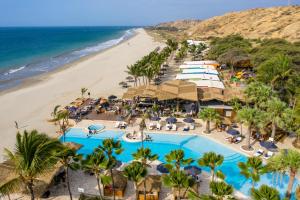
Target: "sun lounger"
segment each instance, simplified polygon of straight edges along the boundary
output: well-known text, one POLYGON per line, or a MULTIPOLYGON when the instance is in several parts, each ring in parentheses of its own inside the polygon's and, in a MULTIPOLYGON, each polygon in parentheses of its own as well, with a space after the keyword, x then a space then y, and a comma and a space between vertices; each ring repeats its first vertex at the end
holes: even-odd
POLYGON ((115 127, 115 128, 119 128, 120 126, 120 122, 116 122, 115 127))
POLYGON ((157 123, 156 128, 157 130, 161 130, 161 124, 159 123, 157 123))
POLYGON ((242 137, 239 136, 239 137, 234 138, 234 143, 237 144, 241 142, 242 141, 242 137))
POLYGON ((190 126, 190 130, 195 130, 195 124, 192 123, 190 126))
POLYGON ((150 123, 148 127, 149 130, 153 130, 154 128, 154 124, 152 123, 150 123))
POLYGON ((123 128, 124 130, 127 126, 127 123, 126 122, 122 122, 122 124, 121 122, 119 127, 122 129, 123 128))
POLYGON ((190 127, 186 125, 185 127, 184 125, 183 131, 189 131, 190 127))
POLYGON ((165 130, 170 131, 172 127, 171 125, 167 124, 165 128, 165 130))
POLYGON ((274 154, 274 152, 268 151, 265 155, 264 153, 264 158, 267 159, 271 158, 274 154))
POLYGON ((262 149, 258 149, 253 155, 253 156, 258 157, 263 155, 264 151, 262 149))
POLYGON ((172 131, 177 131, 177 127, 176 124, 173 124, 172 127, 172 131))

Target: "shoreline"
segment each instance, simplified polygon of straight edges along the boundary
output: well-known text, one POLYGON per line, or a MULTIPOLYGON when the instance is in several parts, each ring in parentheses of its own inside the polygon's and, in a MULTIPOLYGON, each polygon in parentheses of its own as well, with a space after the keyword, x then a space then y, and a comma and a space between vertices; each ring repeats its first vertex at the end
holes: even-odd
POLYGON ((115 45, 113 45, 105 49, 98 51, 100 52, 95 52, 89 55, 84 56, 74 61, 69 62, 71 63, 64 64, 48 72, 43 73, 36 75, 30 76, 25 78, 18 84, 12 87, 2 90, 0 90, 0 97, 3 95, 20 90, 40 83, 47 80, 52 76, 75 65, 80 64, 80 63, 92 58, 111 49, 131 40, 132 39, 138 34, 138 30, 143 28, 134 28, 133 31, 133 35, 130 36, 130 37, 123 40, 119 43, 115 45))
POLYGON ((3 148, 12 149, 15 142, 15 135, 17 131, 37 129, 39 132, 43 132, 52 137, 56 135, 57 127, 48 122, 51 113, 56 105, 66 106, 77 98, 81 96, 80 88, 84 87, 88 89, 92 97, 106 97, 112 94, 119 96, 125 91, 119 86, 119 82, 124 81, 127 75, 127 66, 133 64, 142 57, 159 47, 163 47, 164 44, 157 42, 142 29, 136 29, 136 34, 132 37, 116 45, 95 54, 85 57, 51 72, 37 76, 28 80, 20 86, 4 92, 0 93, 0 123, 2 140, 0 143, 1 154, 0 161, 3 161, 3 148), (20 128, 19 130, 15 129, 15 121, 17 121, 20 128))

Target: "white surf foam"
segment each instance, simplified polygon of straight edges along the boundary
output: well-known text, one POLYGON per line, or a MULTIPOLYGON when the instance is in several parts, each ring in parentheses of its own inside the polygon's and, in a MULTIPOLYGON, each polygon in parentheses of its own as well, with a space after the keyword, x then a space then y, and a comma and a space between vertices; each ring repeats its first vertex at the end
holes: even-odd
POLYGON ((21 66, 21 67, 13 69, 11 69, 7 72, 3 75, 9 75, 17 72, 22 70, 27 66, 21 66))

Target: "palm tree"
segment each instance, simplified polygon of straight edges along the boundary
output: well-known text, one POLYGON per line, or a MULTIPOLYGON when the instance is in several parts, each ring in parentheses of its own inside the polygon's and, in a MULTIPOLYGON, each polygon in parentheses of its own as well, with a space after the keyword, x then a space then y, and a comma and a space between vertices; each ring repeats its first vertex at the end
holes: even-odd
POLYGON ((198 160, 198 164, 201 166, 205 166, 210 168, 212 177, 212 179, 210 180, 214 181, 214 177, 216 172, 215 171, 218 166, 222 165, 223 161, 224 161, 224 157, 221 155, 214 152, 206 152, 208 153, 204 153, 203 157, 198 160))
POLYGON ((95 175, 97 183, 99 194, 101 199, 103 199, 103 198, 100 185, 101 179, 101 174, 103 171, 103 170, 107 168, 108 160, 102 150, 98 148, 96 148, 93 153, 88 155, 81 163, 82 169, 92 172, 95 175))
POLYGON ((268 121, 270 121, 272 126, 272 132, 271 137, 274 138, 275 138, 276 130, 277 126, 279 125, 281 120, 282 114, 286 107, 286 104, 279 99, 277 98, 273 98, 269 100, 268 100, 266 104, 266 111, 268 115, 268 121))
POLYGON ((65 135, 66 131, 69 127, 69 120, 70 114, 69 110, 65 109, 59 110, 57 111, 55 108, 56 112, 55 110, 55 116, 52 117, 54 118, 50 120, 51 122, 58 123, 60 130, 60 131, 63 135, 63 142, 65 142, 65 135))
POLYGON ((81 95, 83 99, 85 94, 88 90, 88 89, 83 87, 82 89, 81 87, 81 95))
POLYGON ((59 109, 61 106, 60 105, 56 105, 53 110, 51 114, 52 119, 49 121, 54 121, 56 123, 55 119, 59 110, 59 109))
POLYGON ((280 195, 278 191, 274 188, 270 187, 267 185, 261 185, 259 189, 253 189, 251 192, 251 196, 253 200, 280 200, 280 195))
POLYGON ((137 86, 137 82, 139 75, 140 71, 139 73, 140 70, 138 66, 139 65, 134 64, 136 65, 133 65, 127 66, 127 70, 126 72, 134 78, 134 86, 137 86))
POLYGON ((179 200, 181 199, 181 193, 182 195, 181 189, 185 188, 185 190, 183 194, 184 197, 186 193, 195 183, 195 180, 190 176, 189 176, 183 171, 179 171, 172 169, 169 174, 166 175, 162 177, 164 185, 165 185, 168 187, 175 188, 177 193, 176 195, 179 200))
POLYGON ((274 96, 274 91, 273 93, 272 88, 260 82, 251 82, 247 87, 245 91, 246 98, 248 103, 253 103, 256 109, 257 108, 264 108, 266 102, 273 96, 274 96))
POLYGON ((204 109, 200 111, 199 116, 199 118, 206 121, 206 131, 204 132, 209 133, 210 133, 210 122, 213 121, 214 121, 220 118, 220 117, 218 113, 215 109, 211 108, 204 108, 204 109))
POLYGON ((237 115, 238 121, 244 124, 248 127, 247 140, 247 146, 243 148, 246 150, 251 150, 252 148, 250 143, 251 141, 251 133, 253 128, 260 118, 261 113, 257 109, 248 107, 245 107, 238 111, 237 115))
POLYGON ((64 168, 65 174, 66 174, 66 178, 67 186, 70 198, 72 200, 72 195, 70 187, 69 173, 69 169, 76 170, 80 168, 79 161, 81 158, 81 156, 77 155, 76 151, 77 151, 76 149, 68 147, 69 146, 63 145, 62 146, 56 154, 57 158, 64 168))
POLYGON ((261 175, 267 172, 266 168, 263 164, 262 159, 258 157, 252 157, 248 158, 247 162, 239 162, 238 165, 241 171, 239 172, 243 175, 248 179, 250 179, 252 183, 252 189, 256 188, 255 187, 255 183, 259 181, 261 175))
POLYGON ((210 184, 210 188, 212 192, 213 195, 215 196, 217 200, 231 199, 233 198, 232 196, 234 191, 232 186, 227 184, 223 181, 212 181, 210 184))
POLYGON ((287 149, 288 150, 283 150, 278 154, 269 159, 267 166, 268 170, 278 172, 284 172, 289 171, 289 181, 286 193, 286 199, 290 199, 293 187, 295 180, 295 178, 297 174, 300 169, 300 154, 297 150, 287 149))
POLYGON ((117 165, 117 161, 115 155, 118 155, 122 153, 123 151, 122 146, 120 141, 114 141, 114 139, 110 138, 108 139, 103 140, 102 144, 103 145, 98 147, 98 148, 103 151, 106 157, 107 161, 107 170, 109 170, 111 178, 112 183, 113 195, 113 199, 115 200, 115 191, 113 173, 113 168, 117 165))
POLYGON ((293 144, 296 148, 298 147, 299 149, 300 145, 300 117, 299 113, 295 110, 288 108, 286 108, 283 112, 281 116, 281 118, 279 126, 281 128, 284 130, 291 132, 296 133, 296 137, 297 136, 293 144))
POLYGON ((139 199, 138 186, 138 182, 139 182, 146 177, 147 173, 147 169, 144 167, 142 163, 138 162, 132 162, 131 164, 125 167, 124 172, 124 176, 128 178, 130 180, 134 182, 134 184, 136 192, 136 199, 139 199))
MULTIPOLYGON (((147 162, 151 161, 150 162, 158 159, 158 155, 156 154, 152 154, 151 149, 141 147, 143 148, 139 148, 136 153, 133 153, 133 156, 135 160, 140 160, 143 166, 146 168, 150 165, 147 162)), ((144 192, 144 199, 146 199, 146 181, 144 178, 143 182, 144 192)))
POLYGON ((166 164, 166 166, 168 169, 172 169, 174 165, 176 171, 180 171, 180 167, 183 165, 188 165, 192 163, 193 161, 193 159, 191 158, 187 158, 186 160, 185 156, 184 151, 180 149, 179 149, 171 151, 169 154, 168 153, 165 157, 165 159, 168 164, 166 164))
POLYGON ((39 132, 35 130, 28 132, 25 130, 22 134, 18 132, 16 136, 16 140, 15 149, 13 152, 5 148, 5 152, 7 159, 11 161, 15 171, 16 177, 8 181, 0 187, 0 193, 5 194, 9 194, 10 192, 19 191, 22 186, 25 186, 28 191, 30 192, 31 200, 35 200, 34 189, 33 191, 35 181, 37 181, 38 177, 42 175, 54 167, 57 162, 57 158, 55 154, 57 150, 61 146, 59 141, 54 139, 50 139, 47 135, 38 133, 39 132))

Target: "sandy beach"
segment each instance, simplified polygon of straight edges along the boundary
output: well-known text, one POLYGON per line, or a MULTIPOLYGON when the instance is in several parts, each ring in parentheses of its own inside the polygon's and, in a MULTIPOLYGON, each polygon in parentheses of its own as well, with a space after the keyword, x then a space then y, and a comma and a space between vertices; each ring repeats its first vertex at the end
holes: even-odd
POLYGON ((136 35, 132 38, 118 45, 100 53, 75 63, 70 66, 48 75, 41 76, 42 81, 30 81, 35 83, 0 95, 0 115, 1 139, 0 146, 1 152, 0 161, 3 161, 3 148, 12 148, 15 141, 15 135, 17 131, 13 121, 17 121, 21 130, 28 129, 26 130, 36 129, 46 133, 51 136, 55 136, 56 128, 47 121, 50 117, 50 114, 56 105, 66 105, 81 95, 80 88, 85 87, 90 91, 92 97, 108 96, 112 94, 121 95, 125 91, 117 84, 126 78, 126 66, 134 63, 140 58, 156 48, 164 44, 155 41, 142 29, 138 29, 136 35))

